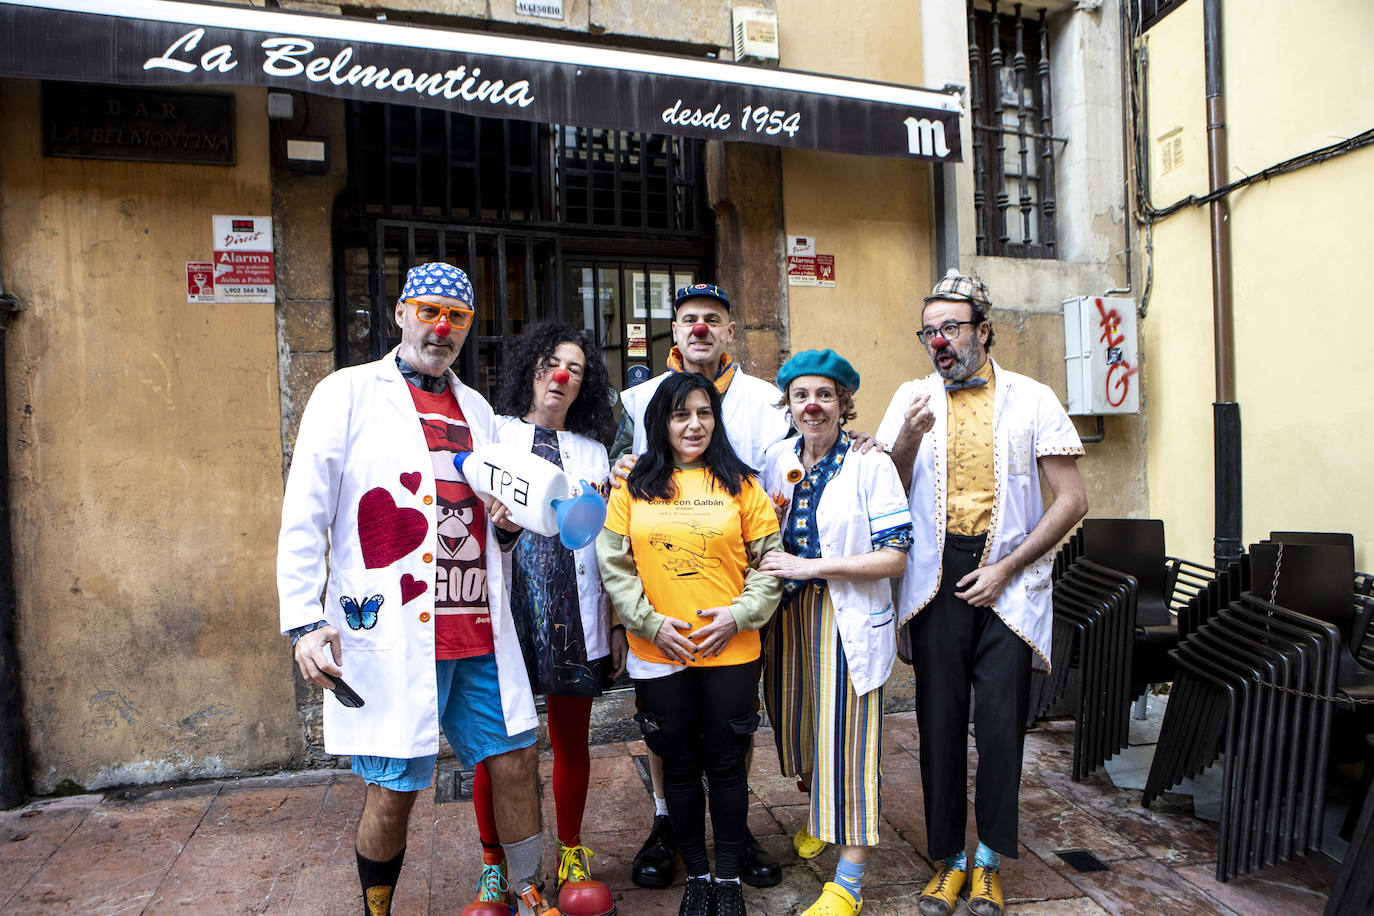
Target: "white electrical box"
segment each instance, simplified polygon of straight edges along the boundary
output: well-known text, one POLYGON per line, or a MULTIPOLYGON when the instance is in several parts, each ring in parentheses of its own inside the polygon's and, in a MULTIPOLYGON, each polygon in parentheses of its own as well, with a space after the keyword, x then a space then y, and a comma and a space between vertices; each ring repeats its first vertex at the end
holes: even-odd
POLYGON ((766 9, 735 7, 732 12, 734 43, 734 54, 736 62, 749 62, 777 65, 779 58, 776 11, 766 9))
POLYGON ((1069 415, 1101 415, 1138 413, 1140 385, 1135 303, 1134 299, 1082 296, 1063 301, 1068 405, 1069 415))

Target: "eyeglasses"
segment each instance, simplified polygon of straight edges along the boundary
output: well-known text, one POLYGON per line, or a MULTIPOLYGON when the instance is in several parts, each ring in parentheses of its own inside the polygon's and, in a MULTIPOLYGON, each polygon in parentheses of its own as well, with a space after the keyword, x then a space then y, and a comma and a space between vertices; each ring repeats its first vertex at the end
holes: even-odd
POLYGON ((412 298, 403 301, 415 306, 416 317, 422 322, 434 324, 444 317, 454 328, 461 329, 469 328, 474 315, 474 310, 466 307, 445 307, 421 300, 412 298))
POLYGON ((965 321, 949 321, 942 325, 938 329, 927 327, 916 333, 917 337, 923 345, 928 345, 937 335, 951 341, 958 339, 961 332, 961 326, 979 323, 970 319, 965 321))

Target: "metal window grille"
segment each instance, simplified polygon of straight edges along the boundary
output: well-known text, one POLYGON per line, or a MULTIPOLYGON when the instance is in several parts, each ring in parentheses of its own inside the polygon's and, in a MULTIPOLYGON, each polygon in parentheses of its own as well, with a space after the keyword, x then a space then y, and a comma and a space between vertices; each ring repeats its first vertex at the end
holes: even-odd
POLYGON ((1132 4, 1135 8, 1134 13, 1134 19, 1142 30, 1150 28, 1162 18, 1182 6, 1185 0, 1137 0, 1132 4))
POLYGON ((647 230, 655 233, 692 234, 700 233, 703 202, 701 171, 701 142, 662 134, 562 126, 554 128, 557 148, 555 180, 560 224, 590 229, 647 230))
POLYGON ((989 9, 975 9, 971 1, 967 7, 971 82, 970 93, 973 124, 974 199, 976 223, 976 245, 978 254, 1035 258, 1056 258, 1054 171, 1055 144, 1065 142, 1053 136, 1050 114, 1050 76, 1047 27, 1043 8, 1033 20, 1023 15, 1023 3, 1012 4, 1012 15, 999 14, 997 0, 992 0, 989 9))
POLYGON ((351 211, 356 215, 392 219, 429 219, 448 222, 557 225, 560 229, 600 234, 623 232, 679 237, 704 235, 705 199, 701 140, 638 132, 536 124, 379 103, 350 103, 351 211))
POLYGON ((471 222, 539 222, 549 220, 547 162, 541 134, 548 129, 529 122, 476 117, 433 109, 375 103, 349 103, 351 189, 354 213, 379 217, 471 222))

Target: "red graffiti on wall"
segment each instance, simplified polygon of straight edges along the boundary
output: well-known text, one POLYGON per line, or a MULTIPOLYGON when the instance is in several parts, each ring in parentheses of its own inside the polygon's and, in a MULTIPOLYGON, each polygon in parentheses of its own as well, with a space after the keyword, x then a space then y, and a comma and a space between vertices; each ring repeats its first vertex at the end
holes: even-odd
POLYGON ((1103 330, 1098 341, 1107 344, 1106 357, 1108 365, 1105 387, 1106 398, 1110 406, 1117 407, 1124 403, 1130 391, 1131 379, 1138 371, 1125 357, 1123 347, 1126 337, 1120 333, 1121 315, 1115 308, 1107 309, 1102 298, 1094 299, 1100 317, 1099 328, 1103 330))

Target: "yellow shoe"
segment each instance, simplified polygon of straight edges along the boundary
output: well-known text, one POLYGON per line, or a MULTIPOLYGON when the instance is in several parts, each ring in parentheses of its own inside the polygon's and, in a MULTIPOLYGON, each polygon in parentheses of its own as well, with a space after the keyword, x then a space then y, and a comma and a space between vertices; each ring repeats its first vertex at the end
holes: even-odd
POLYGON ((960 892, 967 878, 967 871, 941 861, 934 875, 927 884, 918 900, 918 906, 923 916, 949 916, 957 904, 960 892))
POLYGON ((568 847, 559 842, 559 863, 557 871, 558 887, 557 901, 559 911, 566 916, 614 916, 617 909, 607 884, 591 879, 587 859, 594 853, 583 845, 568 847))
POLYGON ((827 844, 823 841, 813 836, 804 824, 794 836, 793 841, 794 849, 799 857, 805 860, 813 859, 823 852, 827 844))
POLYGON ((972 873, 968 909, 977 916, 1002 916, 1004 909, 1004 901, 998 870, 974 866, 972 873))
POLYGON ((833 882, 825 882, 820 897, 801 916, 856 916, 862 908, 862 901, 855 902, 848 892, 839 885, 833 882))
POLYGON ((558 845, 559 855, 559 863, 557 869, 557 880, 559 885, 569 882, 583 882, 590 879, 588 860, 593 854, 591 850, 582 845, 566 846, 560 841, 558 845))

